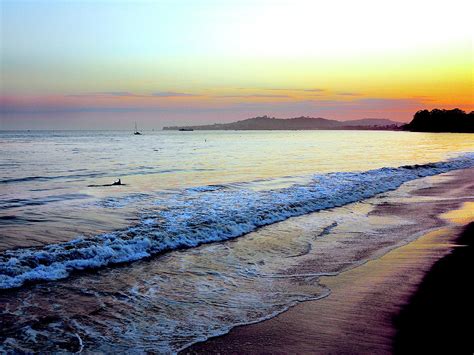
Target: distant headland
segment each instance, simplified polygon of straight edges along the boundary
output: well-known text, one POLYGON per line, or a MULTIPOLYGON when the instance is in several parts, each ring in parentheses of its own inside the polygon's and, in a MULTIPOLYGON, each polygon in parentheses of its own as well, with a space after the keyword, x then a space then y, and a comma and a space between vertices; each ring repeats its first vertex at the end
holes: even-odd
POLYGON ((347 121, 332 120, 319 117, 317 118, 304 116, 286 119, 271 117, 266 115, 247 119, 229 123, 217 123, 209 125, 181 126, 175 126, 163 127, 163 130, 178 130, 182 131, 205 130, 394 130, 398 131, 403 130, 417 132, 445 132, 474 133, 474 111, 467 113, 457 108, 450 110, 433 109, 432 111, 426 110, 421 110, 415 113, 414 117, 410 123, 405 124, 387 119, 377 118, 371 118, 347 121))
POLYGON ((466 112, 456 108, 457 109, 447 110, 433 109, 432 111, 426 110, 421 110, 415 113, 413 120, 408 124, 401 127, 405 130, 419 132, 449 132, 470 133, 474 133, 474 110, 467 114, 466 112))
POLYGON ((163 130, 397 130, 401 129, 402 123, 393 121, 386 119, 373 118, 348 121, 340 121, 321 118, 305 117, 305 116, 293 118, 285 119, 271 117, 265 116, 256 117, 230 123, 217 123, 210 125, 184 126, 178 126, 164 127, 163 130))

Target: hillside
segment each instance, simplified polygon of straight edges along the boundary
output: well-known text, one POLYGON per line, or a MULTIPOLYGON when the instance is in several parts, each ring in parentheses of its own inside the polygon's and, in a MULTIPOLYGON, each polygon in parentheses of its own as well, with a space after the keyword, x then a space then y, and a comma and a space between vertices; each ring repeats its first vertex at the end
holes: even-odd
POLYGON ((262 116, 229 123, 218 123, 210 125, 184 126, 178 126, 164 127, 163 130, 177 130, 182 129, 191 130, 322 130, 345 129, 395 129, 403 124, 385 119, 365 119, 350 121, 340 121, 321 118, 301 117, 286 119, 273 118, 266 116, 262 116))
POLYGON ((449 132, 470 133, 474 133, 474 111, 467 113, 457 108, 452 110, 446 110, 434 109, 431 111, 425 110, 421 110, 415 113, 413 120, 402 128, 405 130, 420 132, 449 132))

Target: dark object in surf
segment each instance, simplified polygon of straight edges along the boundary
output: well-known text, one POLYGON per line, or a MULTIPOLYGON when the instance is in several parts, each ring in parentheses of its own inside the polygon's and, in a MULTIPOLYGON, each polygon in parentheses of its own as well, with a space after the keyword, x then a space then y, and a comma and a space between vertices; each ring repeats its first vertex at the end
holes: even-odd
POLYGON ((101 187, 118 186, 124 186, 127 184, 123 184, 121 181, 121 179, 119 179, 110 184, 96 185, 88 185, 88 187, 101 187))

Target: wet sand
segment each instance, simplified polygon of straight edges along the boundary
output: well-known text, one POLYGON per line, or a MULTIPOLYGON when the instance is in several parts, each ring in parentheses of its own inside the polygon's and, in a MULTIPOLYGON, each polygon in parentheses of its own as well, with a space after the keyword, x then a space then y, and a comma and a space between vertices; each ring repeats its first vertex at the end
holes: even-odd
POLYGON ((394 320, 397 331, 394 341, 394 354, 400 354, 415 353, 474 354, 474 341, 472 337, 472 319, 474 319, 474 291, 472 287, 474 264, 474 222, 471 222, 456 241, 457 247, 449 254, 436 262, 424 278, 415 293, 394 320))
MULTIPOLYGON (((465 196, 462 206, 457 199, 450 203, 445 200, 430 218, 441 221, 438 230, 427 233, 413 242, 391 251, 379 258, 335 276, 321 278, 320 282, 331 289, 331 295, 321 300, 301 303, 276 317, 260 323, 233 328, 228 334, 194 345, 184 351, 188 353, 314 353, 391 353, 395 350, 402 354, 418 345, 420 350, 428 339, 416 335, 423 333, 430 340, 430 332, 420 332, 419 328, 430 324, 438 331, 434 334, 448 334, 453 322, 457 321, 461 315, 451 311, 454 300, 459 299, 459 304, 455 311, 466 309, 465 316, 471 317, 467 305, 460 303, 467 298, 457 297, 462 288, 454 289, 451 298, 438 297, 434 307, 452 318, 436 318, 436 312, 429 318, 425 318, 426 313, 433 312, 433 307, 419 312, 432 298, 427 290, 442 290, 443 278, 451 279, 452 273, 457 272, 458 287, 463 279, 465 285, 469 279, 467 273, 472 271, 472 267, 466 269, 468 258, 464 257, 465 262, 454 262, 453 269, 445 266, 446 255, 453 260, 458 242, 465 244, 471 229, 458 238, 467 224, 474 220, 474 210, 471 202, 474 195, 474 168, 453 173, 455 178, 434 186, 416 191, 415 194, 422 196, 439 196, 444 198, 465 196), (445 270, 432 276, 435 268, 445 270), (431 278, 430 286, 424 286, 427 278, 431 278), (416 323, 416 327, 409 326, 416 323)), ((384 205, 375 213, 403 215, 414 213, 419 206, 384 205)), ((454 340, 462 343, 463 331, 456 331, 457 337, 445 338, 438 336, 438 343, 447 345, 454 340)))

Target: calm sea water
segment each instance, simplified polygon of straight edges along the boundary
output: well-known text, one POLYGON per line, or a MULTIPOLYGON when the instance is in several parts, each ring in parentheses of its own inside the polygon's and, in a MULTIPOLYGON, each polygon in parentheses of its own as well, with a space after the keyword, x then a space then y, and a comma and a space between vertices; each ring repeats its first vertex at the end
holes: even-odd
POLYGON ((147 132, 139 137, 126 132, 0 132, 0 303, 3 349, 30 350, 145 350, 174 352, 192 343, 226 331, 234 326, 271 317, 298 302, 325 296, 329 291, 317 283, 317 276, 338 271, 408 237, 392 233, 390 237, 382 230, 404 223, 399 220, 368 221, 370 208, 364 203, 375 197, 396 198, 404 186, 411 186, 422 178, 474 166, 474 143, 471 135, 357 131, 237 132, 147 132), (343 230, 346 236, 357 233, 357 237, 343 249, 331 240, 343 230), (302 261, 311 256, 310 270, 300 268, 302 261), (125 186, 104 186, 119 178, 125 186))

